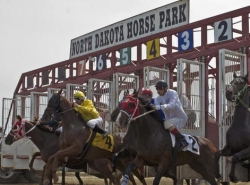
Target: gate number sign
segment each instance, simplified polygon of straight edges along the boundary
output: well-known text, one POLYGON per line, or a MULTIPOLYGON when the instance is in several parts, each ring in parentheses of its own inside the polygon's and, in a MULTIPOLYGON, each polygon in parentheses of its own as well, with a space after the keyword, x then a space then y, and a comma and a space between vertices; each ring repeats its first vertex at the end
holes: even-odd
POLYGON ((232 20, 231 18, 227 18, 229 19, 222 20, 214 23, 214 29, 215 43, 217 43, 223 41, 231 40, 232 38, 232 20))
POLYGON ((178 51, 186 51, 192 49, 193 49, 193 30, 191 29, 189 30, 188 30, 178 33, 178 51))

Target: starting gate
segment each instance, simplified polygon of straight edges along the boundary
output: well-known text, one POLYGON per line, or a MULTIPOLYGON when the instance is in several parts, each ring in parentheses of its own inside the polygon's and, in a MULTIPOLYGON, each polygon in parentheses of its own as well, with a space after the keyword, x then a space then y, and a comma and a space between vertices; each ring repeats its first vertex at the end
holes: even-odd
MULTIPOLYGON (((232 122, 231 114, 233 114, 233 105, 225 99, 225 94, 227 87, 233 79, 233 74, 234 72, 238 75, 244 76, 247 72, 246 59, 247 61, 246 55, 238 52, 231 51, 224 49, 219 51, 219 87, 219 104, 221 108, 219 110, 219 148, 222 149, 226 144, 226 133, 228 129, 232 122)), ((226 181, 230 182, 229 177, 231 166, 231 157, 222 157, 220 160, 220 171, 222 175, 222 181, 226 181)), ((249 171, 245 168, 238 164, 237 163, 235 172, 240 181, 249 181, 249 171)))

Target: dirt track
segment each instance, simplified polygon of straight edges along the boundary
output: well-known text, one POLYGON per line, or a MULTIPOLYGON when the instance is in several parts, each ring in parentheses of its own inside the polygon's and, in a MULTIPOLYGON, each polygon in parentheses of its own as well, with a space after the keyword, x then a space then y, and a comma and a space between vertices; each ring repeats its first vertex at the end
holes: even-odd
MULTIPOLYGON (((84 173, 81 173, 81 177, 84 183, 84 185, 103 185, 105 180, 97 178, 93 176, 90 176, 84 173)), ((78 181, 72 172, 67 172, 66 177, 66 185, 77 185, 79 184, 78 181)), ((25 182, 25 181, 20 175, 19 182, 20 183, 8 184, 0 184, 3 185, 37 185, 37 183, 29 183, 25 182)), ((172 183, 171 179, 163 178, 162 179, 160 185, 167 185, 172 184, 172 183)), ((240 182, 236 184, 234 183, 230 183, 230 185, 250 185, 250 182, 240 182)), ((148 185, 152 184, 153 178, 146 178, 146 179, 148 185)), ((59 172, 59 182, 53 185, 61 185, 61 177, 59 172)), ((141 183, 136 179, 137 184, 140 185, 141 183)), ((206 185, 203 183, 199 185, 206 185)), ((186 185, 186 183, 183 184, 186 185)))

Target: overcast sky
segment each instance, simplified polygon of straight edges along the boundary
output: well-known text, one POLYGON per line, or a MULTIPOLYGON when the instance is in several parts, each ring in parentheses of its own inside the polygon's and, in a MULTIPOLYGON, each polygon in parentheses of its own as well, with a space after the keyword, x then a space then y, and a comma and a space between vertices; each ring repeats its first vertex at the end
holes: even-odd
MULTIPOLYGON (((74 38, 86 34, 95 30, 159 7, 176 1, 174 0, 107 0, 16 0, 0 0, 0 59, 1 63, 0 72, 1 76, 0 81, 1 85, 0 98, 0 105, 2 108, 2 98, 12 98, 14 91, 22 73, 45 66, 63 61, 69 59, 70 41, 74 38)), ((193 22, 250 5, 248 0, 190 0, 190 22, 193 22)))

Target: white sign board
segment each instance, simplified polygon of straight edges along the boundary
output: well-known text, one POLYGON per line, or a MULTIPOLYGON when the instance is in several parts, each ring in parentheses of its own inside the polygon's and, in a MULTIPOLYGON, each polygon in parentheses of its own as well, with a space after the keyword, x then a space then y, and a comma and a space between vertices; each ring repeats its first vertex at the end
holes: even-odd
POLYGON ((152 10, 138 15, 116 23, 92 32, 81 36, 71 40, 70 53, 70 58, 74 58, 97 51, 119 45, 128 42, 136 40, 151 35, 169 30, 189 23, 189 0, 182 0, 152 10))

